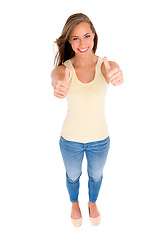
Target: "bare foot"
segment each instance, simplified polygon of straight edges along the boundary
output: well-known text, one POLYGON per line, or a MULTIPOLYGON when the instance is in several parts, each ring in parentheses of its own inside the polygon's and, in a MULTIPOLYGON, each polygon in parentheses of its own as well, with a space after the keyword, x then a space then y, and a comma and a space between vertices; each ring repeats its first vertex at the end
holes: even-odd
POLYGON ((100 216, 100 214, 97 207, 96 203, 93 203, 89 202, 89 206, 90 216, 91 218, 95 218, 99 216, 100 216))
POLYGON ((78 219, 82 217, 81 214, 79 206, 79 201, 75 203, 72 203, 71 218, 74 219, 78 219))

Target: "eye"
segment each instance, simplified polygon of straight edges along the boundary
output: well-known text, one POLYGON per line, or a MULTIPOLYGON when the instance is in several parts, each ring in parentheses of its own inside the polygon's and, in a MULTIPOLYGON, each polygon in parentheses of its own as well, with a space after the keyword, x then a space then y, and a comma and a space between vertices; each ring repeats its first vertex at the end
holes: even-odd
POLYGON ((73 38, 74 41, 79 39, 77 38, 73 38))
POLYGON ((87 38, 92 37, 89 35, 84 36, 87 38))

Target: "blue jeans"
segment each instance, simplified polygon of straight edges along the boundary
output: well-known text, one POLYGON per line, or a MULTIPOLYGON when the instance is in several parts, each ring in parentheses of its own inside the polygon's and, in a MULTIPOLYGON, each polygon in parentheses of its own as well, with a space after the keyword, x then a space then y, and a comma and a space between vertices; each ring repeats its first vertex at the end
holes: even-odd
POLYGON ((60 148, 64 163, 66 171, 66 183, 70 198, 70 201, 74 203, 78 201, 79 189, 79 179, 82 173, 82 163, 84 156, 84 152, 86 153, 87 163, 88 178, 89 201, 93 203, 96 202, 102 182, 103 176, 103 171, 104 167, 110 147, 110 140, 109 136, 104 140, 85 143, 76 142, 65 140, 61 135, 59 145, 60 143, 60 148))

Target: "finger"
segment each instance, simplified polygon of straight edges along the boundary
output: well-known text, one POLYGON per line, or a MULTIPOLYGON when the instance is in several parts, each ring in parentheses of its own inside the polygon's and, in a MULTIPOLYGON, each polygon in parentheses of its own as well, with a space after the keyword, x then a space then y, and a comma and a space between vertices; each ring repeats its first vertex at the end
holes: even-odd
POLYGON ((55 88, 54 92, 62 95, 66 95, 68 91, 66 88, 55 88))
POLYGON ((107 58, 106 55, 103 59, 106 71, 107 71, 107 73, 111 70, 111 66, 110 66, 107 58))
POLYGON ((112 81, 117 78, 121 77, 122 75, 120 71, 117 71, 117 74, 114 69, 114 73, 111 75, 110 80, 111 81, 112 81))
POLYGON ((113 85, 116 86, 120 85, 125 81, 122 80, 120 81, 119 81, 113 85))
POLYGON ((58 98, 63 99, 65 98, 65 96, 58 94, 55 93, 54 96, 58 98))
POLYGON ((112 76, 113 78, 116 77, 112 75, 114 75, 118 73, 120 71, 118 70, 120 69, 111 67, 111 69, 109 73, 107 74, 109 79, 111 80, 112 76))
POLYGON ((122 81, 122 77, 118 77, 114 79, 110 82, 113 84, 118 83, 116 82, 122 81))
POLYGON ((65 92, 69 91, 68 90, 68 88, 64 82, 60 81, 55 87, 55 89, 61 90, 65 92))
POLYGON ((54 93, 54 97, 55 96, 59 98, 65 98, 66 94, 62 93, 64 92, 56 91, 55 89, 54 93))
POLYGON ((66 82, 62 81, 58 81, 58 82, 55 88, 58 89, 64 89, 68 90, 68 86, 67 86, 66 82))
POLYGON ((65 74, 64 81, 69 88, 69 69, 67 68, 65 68, 65 74))
POLYGON ((123 83, 124 81, 122 77, 121 79, 117 79, 119 80, 115 82, 112 82, 112 85, 117 86, 123 83))

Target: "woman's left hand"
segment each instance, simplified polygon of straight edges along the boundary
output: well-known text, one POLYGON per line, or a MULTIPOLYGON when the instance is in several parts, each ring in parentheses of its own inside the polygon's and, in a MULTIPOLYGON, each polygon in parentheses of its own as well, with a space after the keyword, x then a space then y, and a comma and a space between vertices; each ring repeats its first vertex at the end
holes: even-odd
POLYGON ((124 82, 123 77, 123 76, 122 72, 118 65, 116 64, 117 66, 114 67, 109 64, 107 57, 104 57, 103 59, 107 75, 108 82, 109 82, 113 83, 111 84, 115 86, 122 84, 124 82))

